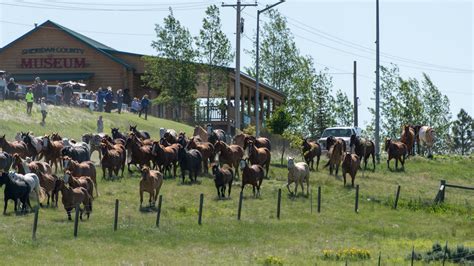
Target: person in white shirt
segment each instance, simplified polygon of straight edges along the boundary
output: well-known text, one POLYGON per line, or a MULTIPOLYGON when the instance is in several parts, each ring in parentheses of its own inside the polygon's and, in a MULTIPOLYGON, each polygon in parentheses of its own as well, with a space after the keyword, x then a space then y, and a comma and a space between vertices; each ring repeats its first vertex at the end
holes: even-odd
POLYGON ((45 101, 45 97, 41 98, 40 108, 42 115, 42 122, 43 126, 45 124, 45 120, 48 112, 47 111, 47 105, 45 101))

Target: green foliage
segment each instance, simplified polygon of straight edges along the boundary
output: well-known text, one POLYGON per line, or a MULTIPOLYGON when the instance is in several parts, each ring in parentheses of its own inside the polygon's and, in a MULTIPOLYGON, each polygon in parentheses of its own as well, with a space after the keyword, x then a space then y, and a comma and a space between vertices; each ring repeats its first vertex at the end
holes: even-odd
MULTIPOLYGON (((380 122, 381 136, 387 136, 393 138, 399 138, 404 125, 426 125, 434 128, 437 136, 434 148, 434 152, 446 152, 449 147, 449 121, 451 117, 449 109, 449 101, 432 82, 429 76, 423 73, 423 81, 412 78, 404 79, 400 75, 398 66, 393 64, 389 67, 381 66, 380 105, 380 122)), ((368 127, 369 132, 374 130, 374 119, 368 127)), ((368 109, 371 114, 375 115, 375 111, 372 107, 368 109)))
MULTIPOLYGON (((312 110, 311 111, 312 115, 315 115, 314 119, 312 118, 308 120, 304 123, 308 126, 308 130, 311 136, 320 136, 325 129, 334 125, 336 122, 333 115, 334 111, 334 98, 331 94, 332 82, 332 77, 320 70, 315 76, 313 81, 312 88, 312 93, 314 101, 312 110)), ((310 115, 308 118, 312 116, 310 115)))
POLYGON ((290 114, 289 114, 285 105, 280 105, 282 106, 277 107, 275 111, 273 113, 270 119, 267 121, 267 125, 270 131, 274 134, 282 135, 285 130, 290 126, 291 122, 292 119, 290 114))
MULTIPOLYGON (((294 38, 287 24, 286 18, 276 9, 272 9, 264 13, 268 17, 268 21, 264 22, 263 26, 260 31, 260 56, 259 61, 260 67, 259 72, 259 76, 261 80, 279 90, 288 94, 290 93, 293 86, 293 76, 299 71, 296 67, 299 56, 299 52, 294 41, 294 38)), ((246 52, 252 56, 254 64, 250 67, 245 69, 251 76, 255 76, 255 70, 256 52, 254 49, 246 52)))
POLYGON ((472 138, 473 140, 474 121, 464 109, 461 109, 457 116, 457 120, 454 121, 452 125, 453 141, 453 149, 457 152, 463 155, 470 153, 473 145, 472 138))
POLYGON ((282 258, 275 256, 268 256, 264 259, 263 264, 263 265, 267 266, 274 265, 284 265, 283 260, 282 258))
MULTIPOLYGON (((464 264, 471 265, 474 261, 474 248, 465 247, 464 245, 457 245, 455 249, 448 246, 441 246, 438 242, 432 245, 432 249, 423 253, 415 253, 415 260, 423 260, 428 263, 435 261, 445 261, 454 263, 459 264, 464 264)), ((411 258, 411 253, 406 257, 409 261, 411 258)))
POLYGON ((354 115, 353 109, 354 109, 353 105, 351 101, 349 101, 347 94, 341 91, 342 90, 337 90, 336 95, 334 107, 334 113, 336 118, 336 122, 338 125, 345 126, 351 126, 353 123, 353 113, 354 115))
POLYGON ((255 135, 256 133, 256 127, 253 125, 249 125, 241 131, 244 133, 250 135, 255 135))
POLYGON ((156 101, 160 103, 174 103, 175 114, 177 119, 181 119, 181 107, 186 106, 190 106, 194 103, 195 99, 197 79, 197 66, 194 62, 197 54, 193 47, 193 40, 188 29, 181 25, 179 21, 174 16, 170 7, 170 14, 163 20, 163 26, 157 24, 155 29, 157 36, 157 40, 152 42, 152 46, 158 53, 157 57, 145 56, 145 75, 142 77, 147 86, 159 91, 159 95, 156 101))
POLYGON ((299 135, 298 134, 294 134, 288 131, 285 131, 282 135, 284 139, 288 140, 289 143, 291 148, 299 150, 300 149, 303 142, 303 138, 299 135))
POLYGON ((229 65, 232 60, 233 56, 231 52, 231 47, 230 42, 225 34, 222 30, 219 8, 215 5, 211 5, 206 10, 206 16, 202 22, 202 27, 196 40, 196 44, 199 56, 199 60, 203 65, 203 69, 207 75, 203 78, 207 81, 208 89, 208 94, 207 103, 209 107, 209 98, 212 91, 219 92, 223 96, 225 95, 224 90, 226 84, 226 80, 227 71, 223 67, 229 65))

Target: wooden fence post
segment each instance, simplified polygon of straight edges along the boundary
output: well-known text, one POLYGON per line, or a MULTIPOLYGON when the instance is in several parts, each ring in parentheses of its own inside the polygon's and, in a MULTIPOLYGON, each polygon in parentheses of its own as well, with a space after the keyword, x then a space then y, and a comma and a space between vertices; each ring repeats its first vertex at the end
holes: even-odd
POLYGON ((446 241, 446 245, 445 246, 443 258, 442 265, 444 266, 445 264, 446 259, 446 255, 448 247, 448 241, 446 241))
POLYGON ((114 231, 117 231, 118 221, 118 217, 119 205, 119 201, 117 198, 115 202, 115 207, 114 222, 114 231))
POLYGON ((76 238, 78 233, 78 229, 79 215, 79 204, 77 204, 75 209, 75 213, 74 228, 74 237, 76 238))
POLYGON ((355 202, 355 211, 357 214, 359 210, 358 206, 359 200, 359 186, 357 183, 356 187, 355 202))
POLYGON ((318 190, 317 203, 317 212, 320 213, 321 209, 321 186, 318 186, 318 190))
POLYGON ((199 211, 198 224, 201 225, 202 223, 202 214, 203 204, 204 196, 202 192, 200 195, 199 211))
POLYGON ((382 265, 381 264, 381 251, 379 252, 378 261, 378 266, 382 265))
POLYGON ((237 219, 240 220, 241 218, 242 203, 243 199, 243 192, 240 192, 239 201, 238 210, 238 214, 237 219))
POLYGON ((159 195, 158 206, 156 221, 156 227, 159 227, 160 219, 162 204, 162 195, 159 195))
POLYGON ((281 199, 281 189, 279 189, 278 192, 277 207, 277 218, 280 219, 280 215, 281 199))
POLYGON ((394 204, 394 207, 392 208, 397 209, 398 202, 400 193, 401 186, 399 184, 397 188, 396 196, 394 204))
POLYGON ((411 266, 415 265, 414 264, 414 257, 415 255, 414 246, 412 247, 411 260, 411 266))
POLYGON ((444 202, 445 196, 446 185, 446 181, 445 180, 441 180, 440 183, 440 188, 442 188, 440 198, 440 202, 444 202))
POLYGON ((36 235, 38 219, 39 211, 39 206, 36 206, 34 216, 34 220, 32 234, 32 239, 35 240, 36 240, 36 235))

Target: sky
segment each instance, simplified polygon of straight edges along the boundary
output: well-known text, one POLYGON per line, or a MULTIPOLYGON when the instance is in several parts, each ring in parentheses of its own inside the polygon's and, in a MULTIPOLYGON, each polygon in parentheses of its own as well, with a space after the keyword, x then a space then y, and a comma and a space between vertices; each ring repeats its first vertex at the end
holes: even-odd
MULTIPOLYGON (((434 0, 380 0, 380 36, 381 64, 386 65, 394 63, 399 66, 402 77, 422 78, 423 72, 429 75, 441 92, 449 97, 453 119, 462 107, 472 116, 474 111, 474 32, 473 25, 474 1, 452 0, 448 1, 434 0)), ((0 47, 4 46, 33 28, 35 23, 41 24, 48 19, 83 34, 118 50, 150 55, 157 54, 150 45, 155 38, 155 23, 161 24, 164 17, 169 14, 168 7, 173 7, 174 16, 196 36, 199 32, 206 7, 211 4, 221 5, 222 0, 160 0, 115 1, 109 0, 85 1, 73 0, 0 0, 0 47)), ((289 25, 301 54, 313 57, 318 69, 327 68, 333 77, 334 91, 341 88, 352 101, 353 86, 353 61, 357 61, 357 81, 359 101, 359 125, 364 127, 371 119, 367 108, 376 105, 372 91, 375 85, 375 0, 325 0, 288 0, 276 8, 287 17, 289 25)), ((252 49, 252 39, 256 30, 256 10, 278 1, 260 0, 257 7, 246 7, 242 14, 246 24, 241 44, 241 66, 251 66, 251 57, 244 51, 252 49)), ((233 7, 221 7, 223 29, 235 49, 235 29, 236 13, 233 7)), ((227 4, 235 4, 237 0, 223 0, 227 4)), ((268 19, 262 16, 261 23, 268 19)), ((254 3, 254 1, 243 1, 243 3, 254 3)))

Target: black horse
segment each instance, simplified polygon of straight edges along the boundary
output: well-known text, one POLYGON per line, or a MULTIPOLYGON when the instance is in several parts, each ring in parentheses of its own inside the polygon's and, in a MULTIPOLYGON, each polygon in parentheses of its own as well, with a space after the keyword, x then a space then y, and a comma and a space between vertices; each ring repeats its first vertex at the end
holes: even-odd
POLYGON ((13 159, 11 155, 7 153, 2 151, 1 153, 0 151, 0 171, 7 172, 9 171, 11 166, 13 162, 13 159))
POLYGON ((146 139, 150 139, 150 134, 148 132, 141 130, 137 130, 137 125, 134 126, 130 125, 128 129, 138 137, 143 140, 146 139))
POLYGON ((61 151, 61 155, 62 157, 67 156, 76 161, 80 163, 86 161, 90 161, 90 150, 88 147, 81 145, 73 145, 75 146, 70 146, 64 147, 61 151))
POLYGON ((220 129, 213 129, 211 125, 208 125, 208 142, 209 142, 214 145, 218 141, 222 141, 226 143, 227 143, 226 139, 226 135, 224 130, 220 129))
POLYGON ((127 140, 127 138, 124 134, 119 131, 119 128, 111 128, 111 131, 112 137, 114 140, 117 139, 121 139, 125 141, 127 140))
POLYGON ((185 171, 188 170, 189 172, 189 177, 192 183, 197 181, 197 177, 201 170, 202 162, 202 157, 201 153, 197 150, 196 149, 192 149, 188 151, 184 146, 179 145, 178 154, 178 160, 181 170, 182 181, 184 184, 185 175, 185 171), (194 174, 194 178, 193 180, 193 176, 194 174))
MULTIPOLYGON (((373 170, 375 170, 375 145, 373 141, 369 140, 363 139, 353 134, 350 139, 350 144, 351 150, 354 145, 354 151, 357 156, 362 160, 363 157, 364 159, 364 169, 367 169, 367 164, 368 160, 372 155, 373 166, 373 170)), ((359 166, 360 168, 360 163, 359 166)))
POLYGON ((14 201, 14 207, 15 213, 18 209, 18 199, 22 204, 22 212, 26 214, 26 206, 28 205, 31 210, 31 205, 29 201, 30 187, 27 182, 21 181, 11 180, 9 176, 8 177, 8 172, 3 172, 0 177, 0 188, 5 184, 4 197, 4 209, 3 214, 6 215, 7 204, 10 199, 14 201))

